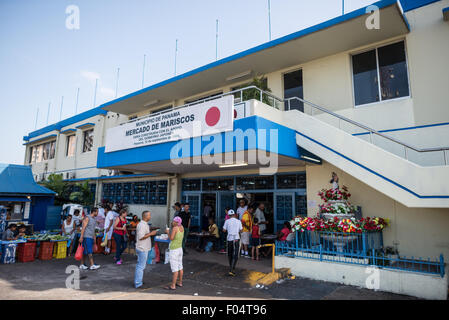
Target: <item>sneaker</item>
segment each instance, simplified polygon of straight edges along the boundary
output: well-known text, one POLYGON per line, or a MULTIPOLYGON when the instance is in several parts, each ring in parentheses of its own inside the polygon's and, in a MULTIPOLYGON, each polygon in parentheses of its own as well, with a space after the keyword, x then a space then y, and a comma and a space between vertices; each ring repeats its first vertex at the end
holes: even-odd
POLYGON ((121 265, 122 264, 122 260, 121 259, 115 263, 118 265, 121 265))
POLYGON ((235 272, 229 272, 228 275, 231 276, 235 276, 236 275, 235 272))
POLYGON ((221 254, 226 253, 226 250, 222 249, 218 252, 221 253, 223 253, 221 254))
POLYGON ((95 264, 91 266, 90 267, 89 269, 91 270, 95 270, 100 268, 100 265, 95 265, 95 264))
POLYGON ((89 268, 87 266, 83 264, 82 266, 81 264, 79 268, 82 270, 86 270, 89 268))

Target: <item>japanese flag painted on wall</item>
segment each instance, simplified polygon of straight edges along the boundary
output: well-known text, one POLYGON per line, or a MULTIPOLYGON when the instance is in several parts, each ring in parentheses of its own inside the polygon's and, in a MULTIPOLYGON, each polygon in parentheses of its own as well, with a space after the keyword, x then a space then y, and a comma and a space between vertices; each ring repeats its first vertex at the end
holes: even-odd
POLYGON ((234 111, 234 100, 232 95, 231 95, 216 99, 202 103, 200 109, 202 113, 202 117, 197 120, 201 120, 202 135, 206 135, 212 133, 228 131, 233 129, 234 111))

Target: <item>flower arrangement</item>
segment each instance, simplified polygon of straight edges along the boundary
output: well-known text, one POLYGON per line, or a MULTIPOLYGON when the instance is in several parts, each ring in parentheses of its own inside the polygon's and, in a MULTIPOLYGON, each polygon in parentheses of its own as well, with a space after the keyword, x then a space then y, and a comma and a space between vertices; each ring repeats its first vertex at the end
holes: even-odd
POLYGON ((370 218, 370 217, 358 219, 353 218, 349 219, 340 219, 337 217, 333 218, 335 219, 325 220, 326 219, 297 216, 290 221, 293 230, 303 232, 306 230, 313 231, 342 232, 345 233, 358 233, 374 231, 379 231, 389 226, 389 219, 386 219, 378 217, 370 218))
POLYGON ((344 186, 343 185, 342 190, 338 189, 322 189, 318 194, 322 200, 326 203, 330 201, 341 200, 348 200, 351 196, 351 195, 348 191, 348 187, 344 186))

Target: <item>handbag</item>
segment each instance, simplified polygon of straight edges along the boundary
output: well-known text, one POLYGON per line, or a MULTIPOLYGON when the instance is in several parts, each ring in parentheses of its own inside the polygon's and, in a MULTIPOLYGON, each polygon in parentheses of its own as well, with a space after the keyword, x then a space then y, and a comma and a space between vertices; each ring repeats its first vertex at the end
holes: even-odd
POLYGON ((75 255, 75 259, 79 261, 80 260, 82 259, 83 255, 84 248, 83 248, 82 244, 79 244, 79 245, 76 251, 75 255))

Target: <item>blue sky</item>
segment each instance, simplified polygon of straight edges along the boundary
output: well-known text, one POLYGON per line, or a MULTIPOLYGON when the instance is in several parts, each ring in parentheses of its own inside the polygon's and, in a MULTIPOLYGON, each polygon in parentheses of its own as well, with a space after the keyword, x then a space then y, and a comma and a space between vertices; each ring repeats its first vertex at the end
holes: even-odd
MULTIPOLYGON (((62 118, 74 115, 77 89, 80 88, 78 113, 93 108, 95 78, 99 78, 96 106, 114 99, 117 69, 120 68, 118 97, 142 88, 143 58, 146 54, 145 87, 174 76, 175 39, 178 39, 177 75, 215 60, 215 33, 216 19, 219 19, 219 35, 218 56, 222 58, 268 41, 268 0, 145 0, 71 0, 0 0, 0 117, 2 121, 0 128, 0 162, 22 164, 24 156, 23 136, 35 129, 36 113, 39 107, 37 129, 47 125, 47 109, 51 101, 48 124, 59 121, 61 100, 64 95, 62 118), (66 28, 66 8, 70 5, 78 5, 80 12, 80 30, 70 30, 66 28)), ((341 0, 271 0, 272 39, 277 38, 332 18, 341 14, 341 0)), ((370 4, 375 0, 345 0, 345 13, 370 4)))

